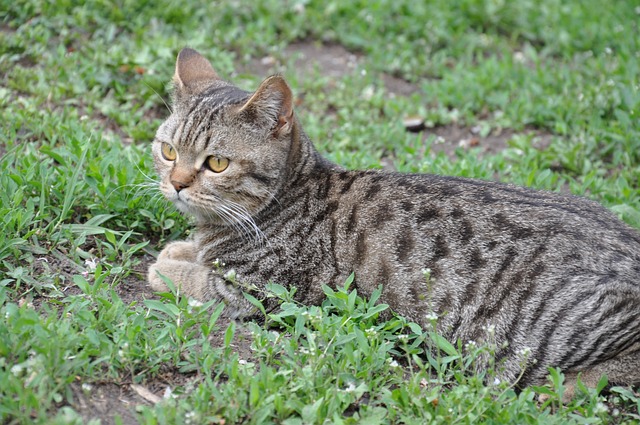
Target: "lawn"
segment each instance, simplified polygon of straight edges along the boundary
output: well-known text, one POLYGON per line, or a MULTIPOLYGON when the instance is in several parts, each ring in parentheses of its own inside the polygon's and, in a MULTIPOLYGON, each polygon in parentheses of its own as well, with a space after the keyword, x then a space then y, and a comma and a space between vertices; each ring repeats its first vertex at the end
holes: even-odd
POLYGON ((639 389, 616 387, 585 389, 569 405, 561 405, 563 372, 551 369, 548 385, 519 391, 492 377, 500 365, 475 373, 474 358, 496 348, 446 340, 397 316, 385 322, 378 317, 385 307, 359 297, 350 287, 327 288, 323 306, 302 306, 293 302, 293 291, 272 283, 271 294, 282 301, 281 309, 257 322, 229 322, 215 302, 199 306, 177 293, 153 294, 145 284, 146 269, 167 242, 187 235, 191 224, 159 196, 149 147, 159 123, 168 115, 169 85, 178 50, 187 45, 207 56, 221 75, 250 91, 268 74, 283 73, 296 95, 297 113, 307 133, 326 157, 349 168, 381 168, 498 180, 554 191, 570 192, 597 200, 640 229, 640 4, 633 1, 576 0, 282 1, 275 0, 198 2, 193 0, 144 2, 0 0, 0 423, 77 424, 278 423, 408 423, 640 423, 639 389))

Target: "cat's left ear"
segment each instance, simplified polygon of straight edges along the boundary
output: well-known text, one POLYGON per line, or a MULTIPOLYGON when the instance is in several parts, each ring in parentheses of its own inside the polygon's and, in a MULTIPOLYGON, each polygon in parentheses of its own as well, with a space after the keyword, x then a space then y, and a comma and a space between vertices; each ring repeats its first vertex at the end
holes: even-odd
POLYGON ((269 126, 274 137, 279 137, 290 132, 292 128, 294 119, 293 114, 293 96, 291 90, 281 75, 275 75, 264 80, 256 91, 246 103, 241 107, 239 112, 250 114, 252 118, 262 125, 269 126))

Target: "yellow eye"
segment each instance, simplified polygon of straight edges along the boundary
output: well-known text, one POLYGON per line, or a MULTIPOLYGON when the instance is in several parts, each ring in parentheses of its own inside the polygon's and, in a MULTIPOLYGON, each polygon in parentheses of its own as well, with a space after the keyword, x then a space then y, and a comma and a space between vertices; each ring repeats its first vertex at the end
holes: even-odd
POLYGON ((215 173, 220 173, 227 169, 229 165, 229 160, 226 158, 213 156, 209 156, 206 161, 206 167, 215 173))
POLYGON ((172 146, 167 143, 163 142, 161 146, 161 153, 164 159, 168 161, 172 161, 176 160, 177 154, 175 150, 172 146))

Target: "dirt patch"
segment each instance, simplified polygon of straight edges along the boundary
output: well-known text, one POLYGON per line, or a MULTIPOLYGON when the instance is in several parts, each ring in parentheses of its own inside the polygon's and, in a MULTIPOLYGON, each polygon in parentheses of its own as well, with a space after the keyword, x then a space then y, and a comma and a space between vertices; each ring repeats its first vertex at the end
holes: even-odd
POLYGON ((482 136, 480 126, 471 127, 454 124, 439 126, 423 130, 424 140, 435 135, 435 140, 431 147, 431 151, 435 153, 442 152, 453 158, 455 154, 456 149, 461 148, 465 150, 473 148, 479 148, 480 155, 486 155, 497 154, 508 147, 508 142, 516 135, 521 134, 532 136, 533 145, 540 150, 546 149, 551 143, 553 136, 552 134, 529 128, 519 132, 509 129, 498 129, 490 131, 488 134, 482 136))
MULTIPOLYGON (((251 60, 247 66, 238 68, 242 71, 264 76, 282 71, 284 61, 293 60, 293 69, 286 69, 286 73, 293 73, 299 78, 305 78, 319 70, 324 76, 336 79, 357 72, 363 62, 364 54, 350 52, 341 45, 333 44, 325 44, 309 41, 294 42, 286 47, 282 53, 280 59, 270 56, 251 60)), ((388 74, 381 74, 387 93, 392 95, 407 96, 422 92, 419 87, 404 80, 388 74)))
POLYGON ((137 424, 136 413, 135 408, 140 405, 151 405, 152 403, 145 399, 128 385, 120 385, 113 383, 103 383, 99 384, 83 383, 73 383, 70 387, 72 395, 72 400, 71 405, 77 413, 81 415, 85 424, 94 419, 100 419, 100 423, 104 425, 117 424, 116 420, 119 418, 123 424, 137 424))

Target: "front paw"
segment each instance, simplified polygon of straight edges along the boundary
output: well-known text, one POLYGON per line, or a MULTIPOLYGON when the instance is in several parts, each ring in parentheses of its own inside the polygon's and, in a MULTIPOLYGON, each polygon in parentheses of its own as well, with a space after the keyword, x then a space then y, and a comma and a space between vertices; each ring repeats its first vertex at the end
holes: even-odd
POLYGON ((168 244, 160 253, 158 257, 158 262, 168 260, 172 260, 192 262, 196 262, 197 254, 196 246, 194 242, 184 241, 176 241, 168 244))
POLYGON ((172 281, 174 280, 164 272, 167 272, 166 268, 162 266, 160 260, 150 266, 148 270, 148 282, 153 291, 158 292, 169 292, 169 288, 164 280, 161 275, 172 281))
POLYGON ((158 261, 149 267, 148 278, 149 285, 154 291, 161 292, 169 292, 165 279, 169 279, 174 285, 177 291, 200 301, 207 301, 208 284, 210 269, 193 262, 171 259, 162 259, 159 257, 158 261))

